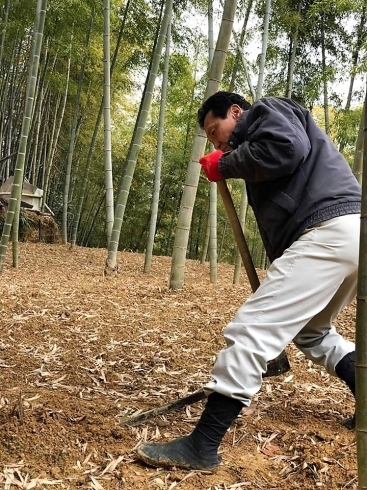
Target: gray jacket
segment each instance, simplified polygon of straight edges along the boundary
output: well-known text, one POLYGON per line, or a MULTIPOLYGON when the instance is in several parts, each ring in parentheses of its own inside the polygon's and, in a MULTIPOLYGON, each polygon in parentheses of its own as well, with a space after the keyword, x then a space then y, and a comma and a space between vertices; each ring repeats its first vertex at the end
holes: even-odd
POLYGON ((234 150, 224 154, 219 161, 219 170, 224 178, 243 178, 246 182, 249 203, 253 209, 269 259, 273 261, 283 253, 300 235, 305 229, 318 222, 327 220, 338 216, 360 212, 361 188, 344 158, 338 151, 330 139, 316 124, 309 112, 290 99, 270 97, 261 99, 254 103, 250 110, 244 112, 230 137, 228 143, 234 150))

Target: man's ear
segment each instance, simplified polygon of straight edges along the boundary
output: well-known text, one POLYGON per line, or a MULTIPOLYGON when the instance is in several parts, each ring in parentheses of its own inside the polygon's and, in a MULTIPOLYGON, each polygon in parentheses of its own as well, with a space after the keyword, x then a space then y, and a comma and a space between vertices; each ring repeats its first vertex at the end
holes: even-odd
POLYGON ((233 104, 230 108, 230 116, 234 118, 237 121, 242 113, 243 111, 241 107, 237 104, 233 104))

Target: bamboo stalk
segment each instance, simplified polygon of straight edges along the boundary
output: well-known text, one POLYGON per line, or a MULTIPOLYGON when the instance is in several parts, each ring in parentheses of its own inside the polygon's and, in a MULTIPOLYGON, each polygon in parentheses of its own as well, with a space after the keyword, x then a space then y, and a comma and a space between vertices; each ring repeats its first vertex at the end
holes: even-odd
POLYGON ((357 292, 356 346, 356 427, 357 449, 358 477, 358 490, 367 489, 367 467, 366 463, 367 459, 367 109, 367 84, 366 86, 366 96, 364 106, 364 152, 363 159, 362 192, 361 225, 358 281, 357 292))

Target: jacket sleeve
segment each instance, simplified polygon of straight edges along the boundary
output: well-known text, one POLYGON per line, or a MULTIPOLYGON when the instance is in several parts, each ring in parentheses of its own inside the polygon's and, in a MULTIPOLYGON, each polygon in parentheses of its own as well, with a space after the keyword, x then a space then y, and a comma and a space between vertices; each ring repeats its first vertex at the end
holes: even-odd
POLYGON ((224 178, 242 178, 250 182, 270 181, 293 173, 309 154, 311 146, 309 139, 302 121, 303 115, 299 107, 295 104, 289 103, 281 99, 267 98, 256 102, 249 111, 247 121, 242 140, 238 147, 232 151, 224 154, 219 161, 219 170, 224 178))

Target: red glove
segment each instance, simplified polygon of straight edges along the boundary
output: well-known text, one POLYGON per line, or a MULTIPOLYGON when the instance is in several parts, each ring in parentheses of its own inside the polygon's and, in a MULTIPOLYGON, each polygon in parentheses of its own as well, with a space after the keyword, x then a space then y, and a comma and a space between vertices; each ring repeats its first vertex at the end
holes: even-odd
POLYGON ((224 153, 220 150, 216 150, 206 155, 205 155, 199 159, 199 162, 202 166, 202 168, 207 177, 209 181, 214 181, 212 182, 224 180, 223 176, 220 173, 218 169, 218 165, 220 158, 224 153))

